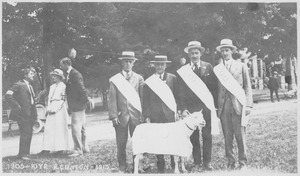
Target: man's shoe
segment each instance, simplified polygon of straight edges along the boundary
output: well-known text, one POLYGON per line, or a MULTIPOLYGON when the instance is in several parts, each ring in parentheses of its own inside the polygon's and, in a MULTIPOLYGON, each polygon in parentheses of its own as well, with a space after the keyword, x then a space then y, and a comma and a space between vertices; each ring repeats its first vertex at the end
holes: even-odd
POLYGON ((238 169, 242 171, 247 169, 247 168, 246 164, 240 164, 238 168, 238 169))
POLYGON ((127 168, 126 170, 127 167, 125 166, 119 166, 119 173, 126 173, 127 168))
POLYGON ((201 167, 200 164, 194 164, 196 165, 192 166, 191 173, 196 173, 201 171, 201 167))
POLYGON ((89 153, 90 153, 90 150, 88 149, 84 149, 83 152, 84 154, 89 153))
POLYGON ((227 165, 227 169, 230 170, 234 170, 235 168, 235 163, 228 163, 227 165))
POLYGON ((19 156, 16 158, 23 160, 27 160, 27 161, 32 159, 28 157, 30 156, 28 155, 22 155, 24 156, 19 156))
POLYGON ((49 154, 51 152, 47 150, 42 150, 41 152, 36 155, 44 156, 49 154))
POLYGON ((158 169, 158 173, 163 174, 161 173, 165 173, 165 169, 158 169))
POLYGON ((208 171, 212 171, 213 169, 213 168, 210 163, 207 163, 203 164, 203 170, 208 171))
POLYGON ((82 153, 76 151, 68 155, 68 157, 77 157, 82 156, 82 153))

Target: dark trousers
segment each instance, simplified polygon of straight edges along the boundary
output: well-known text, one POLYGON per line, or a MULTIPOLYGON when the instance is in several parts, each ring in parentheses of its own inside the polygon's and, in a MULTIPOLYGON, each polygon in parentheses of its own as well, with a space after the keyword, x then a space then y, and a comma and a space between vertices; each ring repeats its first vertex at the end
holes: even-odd
POLYGON ((274 91, 277 98, 278 102, 280 101, 278 93, 278 89, 270 89, 270 93, 271 101, 273 102, 274 101, 273 98, 273 93, 274 91))
MULTIPOLYGON (((208 164, 211 162, 212 144, 211 125, 211 115, 210 110, 206 109, 205 109, 202 111, 205 122, 206 122, 206 126, 202 128, 203 148, 202 146, 203 152, 203 162, 204 164, 208 164)), ((199 129, 197 128, 192 134, 190 138, 191 142, 193 146, 193 150, 192 152, 194 160, 194 164, 201 164, 202 162, 202 155, 200 145, 199 133, 199 129)), ((196 111, 190 111, 192 113, 196 111)))
POLYGON ((121 127, 120 125, 116 126, 115 127, 116 135, 117 153, 117 157, 119 165, 119 169, 123 171, 125 171, 127 166, 126 163, 126 146, 128 138, 128 129, 129 131, 131 138, 136 127, 136 125, 133 125, 132 121, 130 119, 128 123, 125 127, 121 127))
POLYGON ((34 120, 19 120, 21 121, 17 121, 19 127, 20 133, 19 151, 19 152, 18 156, 21 157, 25 155, 30 154, 30 147, 32 138, 33 130, 34 120))
POLYGON ((237 115, 233 107, 231 100, 227 99, 225 102, 222 114, 220 118, 224 136, 225 140, 225 152, 227 160, 230 165, 235 163, 235 160, 233 150, 233 140, 235 136, 235 138, 237 142, 239 163, 243 165, 245 165, 247 161, 246 152, 246 128, 242 126, 241 125, 241 115, 237 115))

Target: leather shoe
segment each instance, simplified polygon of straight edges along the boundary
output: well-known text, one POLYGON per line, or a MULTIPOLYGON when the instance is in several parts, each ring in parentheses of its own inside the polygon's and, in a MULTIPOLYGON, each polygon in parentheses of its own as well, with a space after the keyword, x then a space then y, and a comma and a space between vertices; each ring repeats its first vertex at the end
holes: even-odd
POLYGON ((90 153, 90 150, 88 149, 84 149, 83 151, 84 155, 86 153, 90 153))
POLYGON ((232 170, 236 169, 235 168, 235 163, 228 163, 227 165, 227 169, 232 170))
POLYGON ((203 166, 203 170, 208 171, 212 171, 213 169, 213 168, 210 163, 204 163, 203 166))
POLYGON ((192 166, 191 173, 200 172, 201 170, 200 164, 194 164, 196 165, 192 166))
POLYGON ((238 168, 239 170, 243 170, 242 171, 247 169, 247 166, 244 164, 240 164, 238 168))
POLYGON ((74 152, 70 154, 69 153, 68 157, 77 157, 82 156, 82 153, 78 152, 74 152))
POLYGON ((51 152, 47 150, 42 150, 41 152, 36 155, 43 155, 41 156, 47 155, 51 152))
POLYGON ((31 160, 31 157, 30 159, 28 155, 23 155, 25 156, 19 156, 16 158, 23 160, 31 160))

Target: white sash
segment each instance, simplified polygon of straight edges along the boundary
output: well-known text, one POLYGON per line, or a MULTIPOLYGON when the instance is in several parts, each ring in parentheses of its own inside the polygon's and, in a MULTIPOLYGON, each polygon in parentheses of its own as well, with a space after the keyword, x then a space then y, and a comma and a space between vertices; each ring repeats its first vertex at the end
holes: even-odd
POLYGON ((163 81, 155 75, 154 74, 148 78, 145 82, 153 91, 153 92, 157 94, 160 98, 174 113, 174 116, 177 112, 177 105, 173 94, 169 86, 163 81))
POLYGON ((242 126, 246 126, 248 123, 248 118, 245 118, 245 113, 246 97, 245 92, 232 75, 226 68, 222 63, 221 63, 216 66, 213 69, 216 76, 222 85, 232 94, 236 97, 239 102, 243 105, 242 114, 242 126))
POLYGON ((211 118, 212 134, 220 134, 219 125, 219 118, 217 118, 216 109, 214 103, 213 97, 211 93, 205 84, 193 71, 190 66, 191 65, 187 65, 183 66, 178 70, 177 71, 186 84, 197 96, 205 105, 211 112, 211 118))
POLYGON ((117 74, 111 78, 110 77, 110 82, 112 82, 118 89, 121 93, 130 103, 134 108, 141 112, 142 112, 141 103, 140 98, 138 94, 134 88, 132 86, 124 77, 121 73, 119 73, 117 74))

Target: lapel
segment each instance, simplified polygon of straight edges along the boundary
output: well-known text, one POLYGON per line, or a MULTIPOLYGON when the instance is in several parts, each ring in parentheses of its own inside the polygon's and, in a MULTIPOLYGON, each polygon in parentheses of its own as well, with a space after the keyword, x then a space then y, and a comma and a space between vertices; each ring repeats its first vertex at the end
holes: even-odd
POLYGON ((165 72, 164 71, 164 76, 162 80, 165 81, 167 80, 167 74, 169 73, 165 72))
POLYGON ((73 67, 70 71, 70 72, 67 76, 67 83, 70 84, 72 82, 70 80, 72 75, 74 71, 74 69, 73 67))
POLYGON ((21 81, 23 85, 29 94, 30 94, 30 91, 27 85, 24 81, 23 79, 22 81, 21 81))
MULTIPOLYGON (((235 74, 234 73, 235 62, 237 61, 233 60, 232 60, 229 65, 228 68, 229 66, 228 70, 231 74, 235 74)), ((224 66, 226 66, 225 63, 224 59, 223 62, 224 66)))
POLYGON ((235 75, 235 71, 236 61, 234 60, 233 59, 229 66, 229 72, 233 75, 235 75))

